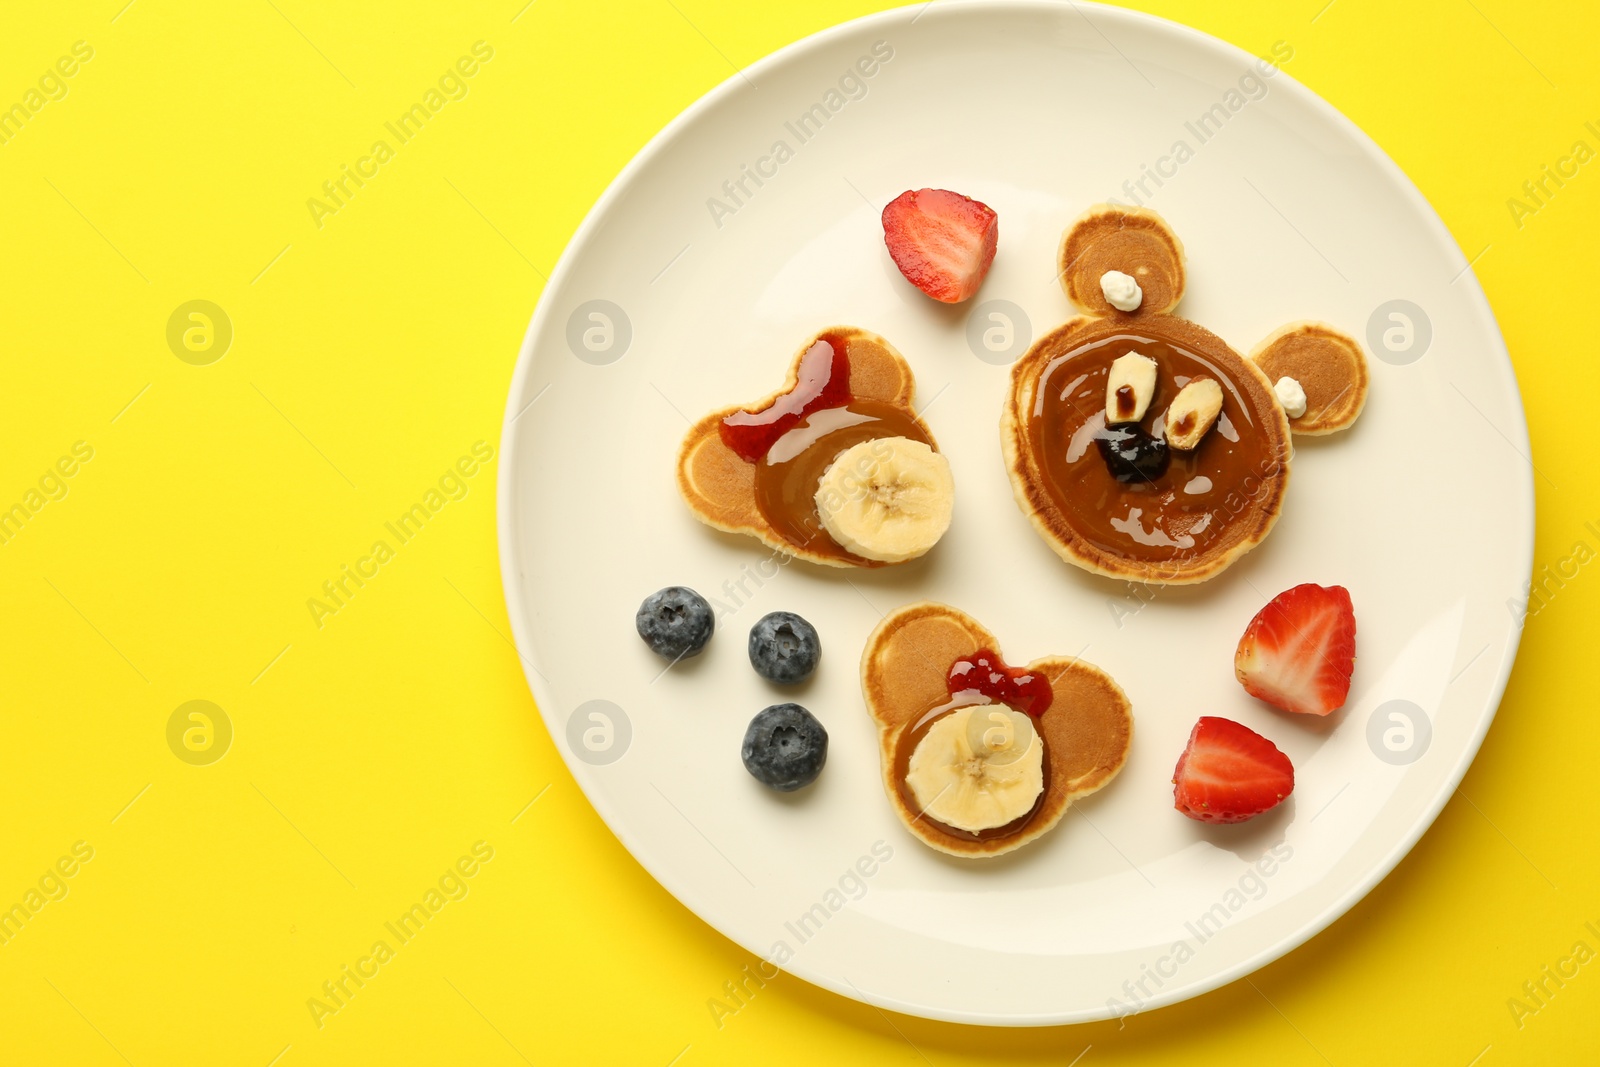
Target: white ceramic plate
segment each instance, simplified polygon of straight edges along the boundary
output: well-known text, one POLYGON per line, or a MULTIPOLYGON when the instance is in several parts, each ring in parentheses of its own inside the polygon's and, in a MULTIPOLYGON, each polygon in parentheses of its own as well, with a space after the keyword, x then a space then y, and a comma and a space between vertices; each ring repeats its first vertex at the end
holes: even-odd
POLYGON ((1490 724, 1518 645, 1515 602, 1530 571, 1533 508, 1527 434, 1514 378, 1492 315, 1459 249, 1411 183, 1359 130, 1283 71, 1262 79, 1255 58, 1202 34, 1146 16, 1084 4, 940 2, 854 21, 783 50, 720 85, 653 139, 603 196, 568 247, 532 319, 510 392, 499 489, 501 558, 509 613, 538 707, 580 786, 625 846, 668 890, 729 938, 814 984, 888 1008, 948 1020, 1019 1026, 1091 1020, 1174 1002, 1237 978, 1294 948, 1351 907, 1406 854, 1452 793, 1490 724), (1073 570, 1043 544, 1013 504, 997 438, 1006 357, 968 343, 969 316, 989 301, 1008 300, 1022 341, 1072 313, 1052 268, 1062 228, 1090 203, 1128 194, 1124 182, 1168 219, 1187 247, 1190 288, 1179 310, 1244 351, 1285 321, 1317 317, 1374 342, 1370 403, 1352 432, 1299 444, 1284 516, 1264 546, 1206 585, 1151 594, 1073 570), (857 657, 881 612, 922 597, 958 605, 994 630, 1012 661, 1077 653, 1116 676, 1135 707, 1134 750, 1121 776, 1034 845, 998 861, 960 862, 929 851, 902 828, 882 793, 875 736, 858 691, 857 657), (715 533, 693 519, 674 488, 674 457, 689 418, 776 389, 797 344, 835 322, 884 333, 913 363, 925 412, 959 485, 955 524, 929 558, 859 574, 777 561, 754 540, 715 533), (1349 587, 1359 616, 1359 663, 1347 708, 1324 722, 1279 714, 1248 697, 1231 677, 1234 643, 1267 596, 1307 580, 1349 587), (955 309, 933 303, 900 279, 883 246, 879 210, 903 189, 956 188, 1000 212, 1000 252, 978 298, 955 309), (1172 810, 1171 770, 1200 714, 1232 716, 1273 739, 1296 763, 1297 790, 1279 810, 1238 827, 1203 827, 1172 810), (781 797, 753 782, 738 759, 744 726, 761 707, 793 697, 814 710, 831 734, 829 762, 816 787, 781 797), (689 584, 720 604, 719 631, 703 655, 664 672, 632 630, 639 601, 667 584, 689 584), (777 691, 749 669, 744 642, 751 623, 780 608, 814 621, 826 647, 820 672, 796 694, 777 691))

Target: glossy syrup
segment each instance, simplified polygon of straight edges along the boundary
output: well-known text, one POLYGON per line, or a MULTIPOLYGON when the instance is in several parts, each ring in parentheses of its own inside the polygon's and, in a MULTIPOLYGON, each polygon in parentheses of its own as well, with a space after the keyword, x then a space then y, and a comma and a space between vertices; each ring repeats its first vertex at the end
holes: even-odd
POLYGON ((1037 672, 1007 666, 997 652, 984 648, 968 656, 960 658, 951 666, 947 679, 948 689, 952 696, 963 691, 974 690, 996 703, 1004 704, 1037 719, 1049 708, 1053 698, 1053 690, 1049 680, 1037 672))
MULTIPOLYGON (((1282 461, 1263 425, 1266 414, 1221 359, 1164 334, 1159 320, 1139 324, 1137 333, 1113 322, 1075 338, 1075 344, 1042 367, 1026 424, 1030 452, 1038 458, 1044 489, 1079 536, 1108 554, 1149 563, 1165 563, 1224 549, 1260 523, 1259 511, 1270 487, 1282 482, 1282 461), (1217 426, 1191 451, 1164 448, 1166 407, 1189 381, 1203 377, 1216 379, 1225 395, 1217 426), (1159 367, 1154 396, 1142 420, 1107 425, 1105 398, 1110 364, 1131 351, 1154 359, 1159 367)), ((1117 410, 1131 412, 1117 395, 1117 410)))
POLYGON ((783 435, 796 427, 812 412, 847 405, 850 400, 850 366, 846 338, 825 333, 817 339, 800 358, 795 386, 759 411, 739 411, 723 419, 719 430, 723 442, 742 459, 752 463, 760 461, 783 435))
POLYGON ((794 387, 759 411, 739 411, 725 418, 720 427, 721 438, 730 449, 755 467, 754 502, 775 533, 795 547, 865 567, 880 567, 883 563, 858 557, 839 545, 825 529, 815 499, 820 479, 839 454, 862 442, 898 436, 933 445, 928 433, 908 410, 887 401, 855 397, 850 386, 850 346, 876 343, 863 338, 829 333, 821 335, 800 358, 794 387))

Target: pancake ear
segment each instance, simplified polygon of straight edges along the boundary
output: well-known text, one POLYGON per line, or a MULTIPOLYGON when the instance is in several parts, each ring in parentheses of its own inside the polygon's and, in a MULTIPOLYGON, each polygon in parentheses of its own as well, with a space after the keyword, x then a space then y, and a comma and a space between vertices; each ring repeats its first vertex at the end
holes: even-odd
POLYGON ((876 344, 851 347, 850 390, 853 398, 875 400, 896 405, 915 414, 913 404, 915 381, 908 363, 883 337, 858 330, 862 337, 876 344))
POLYGON ((995 638, 968 616, 942 605, 924 602, 903 607, 886 618, 868 639, 862 662, 863 693, 868 707, 881 728, 896 728, 948 699, 948 673, 953 662, 986 646, 995 648, 995 638))
POLYGON ((1059 276, 1068 298, 1081 309, 1100 317, 1134 318, 1171 312, 1183 296, 1185 281, 1182 244, 1160 215, 1148 209, 1098 203, 1087 210, 1064 233, 1058 257, 1059 276), (1100 279, 1107 271, 1119 271, 1135 278, 1143 293, 1142 303, 1130 313, 1118 310, 1108 302, 1101 288, 1100 279))
POLYGON ((1131 705, 1126 695, 1112 677, 1094 665, 1078 659, 1049 658, 1029 664, 1030 669, 1041 671, 1052 680, 1053 703, 1038 722, 1051 757, 1054 787, 1062 790, 1070 798, 1093 793, 1109 782, 1125 764, 1131 745, 1132 723, 1131 705))
POLYGON ((765 531, 768 525, 759 511, 755 496, 755 466, 746 462, 723 443, 720 432, 721 412, 702 419, 687 434, 679 454, 678 481, 680 491, 700 519, 713 527, 732 532, 765 531))
POLYGON ((1298 382, 1306 395, 1306 410, 1302 416, 1289 418, 1289 426, 1295 434, 1312 436, 1328 434, 1350 427, 1362 411, 1368 390, 1369 374, 1365 353, 1358 341, 1324 322, 1304 321, 1287 324, 1264 339, 1247 358, 1261 370, 1271 384, 1286 376, 1298 382))

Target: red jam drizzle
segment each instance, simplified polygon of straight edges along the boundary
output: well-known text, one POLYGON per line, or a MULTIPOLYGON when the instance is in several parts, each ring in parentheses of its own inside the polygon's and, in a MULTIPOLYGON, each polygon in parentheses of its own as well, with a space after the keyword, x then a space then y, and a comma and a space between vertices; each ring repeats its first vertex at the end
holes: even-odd
POLYGON ((976 691, 996 702, 1003 704, 1036 718, 1042 716, 1053 700, 1053 690, 1049 680, 1041 674, 1018 668, 1009 668, 995 651, 985 648, 958 660, 951 666, 947 679, 948 690, 952 696, 965 691, 976 691))
POLYGON ((815 411, 845 406, 852 399, 849 387, 850 368, 845 339, 831 335, 822 335, 800 358, 795 386, 759 411, 739 411, 723 419, 720 428, 721 440, 746 462, 758 463, 779 439, 815 411))

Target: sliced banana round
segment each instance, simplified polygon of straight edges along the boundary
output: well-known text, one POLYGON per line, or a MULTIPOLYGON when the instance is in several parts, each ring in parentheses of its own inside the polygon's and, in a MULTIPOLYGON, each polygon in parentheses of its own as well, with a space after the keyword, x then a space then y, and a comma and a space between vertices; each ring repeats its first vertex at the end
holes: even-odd
POLYGON ((974 833, 1000 827, 1019 819, 1032 810, 1044 788, 1042 743, 1028 715, 996 703, 963 707, 935 721, 912 752, 905 781, 924 814, 955 829, 974 833))
POLYGON ((955 488, 948 460, 924 443, 900 436, 863 441, 842 452, 820 477, 815 499, 824 527, 837 543, 858 557, 895 564, 924 554, 941 538, 951 523, 955 488))

